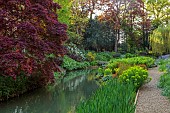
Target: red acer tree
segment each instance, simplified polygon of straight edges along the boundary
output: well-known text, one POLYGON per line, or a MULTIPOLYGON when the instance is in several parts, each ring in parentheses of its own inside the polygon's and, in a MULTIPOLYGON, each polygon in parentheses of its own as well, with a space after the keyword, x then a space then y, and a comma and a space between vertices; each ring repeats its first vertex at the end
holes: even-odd
POLYGON ((23 73, 28 76, 32 76, 39 75, 45 83, 53 80, 53 72, 59 70, 58 66, 59 62, 59 57, 64 55, 66 51, 62 44, 65 40, 66 42, 67 36, 66 32, 67 26, 59 22, 57 18, 56 10, 61 7, 56 3, 51 0, 0 0, 0 76, 10 76, 15 79, 19 74, 23 73), (53 57, 47 57, 51 54, 54 54, 53 57))

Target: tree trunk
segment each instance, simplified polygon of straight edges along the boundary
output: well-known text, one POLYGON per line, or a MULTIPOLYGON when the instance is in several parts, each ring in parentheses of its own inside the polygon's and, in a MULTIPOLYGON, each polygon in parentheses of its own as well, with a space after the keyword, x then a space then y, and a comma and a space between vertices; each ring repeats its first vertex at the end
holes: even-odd
POLYGON ((116 35, 115 40, 114 51, 117 52, 118 52, 118 41, 120 36, 119 35, 119 30, 116 30, 116 35))

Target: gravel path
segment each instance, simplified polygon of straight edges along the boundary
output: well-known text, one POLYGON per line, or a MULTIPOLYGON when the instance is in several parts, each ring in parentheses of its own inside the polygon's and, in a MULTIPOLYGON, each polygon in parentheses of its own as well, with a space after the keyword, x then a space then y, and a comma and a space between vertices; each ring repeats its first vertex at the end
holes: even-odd
POLYGON ((138 98, 137 103, 136 109, 136 113, 170 113, 170 101, 165 97, 161 95, 161 91, 158 87, 157 89, 157 84, 159 80, 159 78, 162 73, 158 71, 158 67, 150 69, 149 70, 149 74, 152 78, 151 82, 150 82, 147 84, 143 85, 140 89, 138 98))

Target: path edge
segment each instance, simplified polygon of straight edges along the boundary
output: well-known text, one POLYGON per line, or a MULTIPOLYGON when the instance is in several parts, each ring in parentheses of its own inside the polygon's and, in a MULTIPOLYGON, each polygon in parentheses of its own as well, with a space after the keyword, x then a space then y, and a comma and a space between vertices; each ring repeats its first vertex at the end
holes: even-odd
POLYGON ((133 113, 136 113, 136 107, 139 94, 140 88, 139 88, 136 95, 134 104, 135 106, 135 112, 133 113))

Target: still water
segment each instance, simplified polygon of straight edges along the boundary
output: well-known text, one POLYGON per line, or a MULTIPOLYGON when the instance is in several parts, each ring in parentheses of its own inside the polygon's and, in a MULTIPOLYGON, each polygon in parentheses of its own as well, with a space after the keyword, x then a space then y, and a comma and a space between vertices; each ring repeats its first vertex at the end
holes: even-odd
POLYGON ((59 84, 54 87, 38 89, 38 90, 25 94, 19 97, 14 98, 5 102, 1 102, 0 105, 0 113, 73 113, 77 104, 82 100, 89 98, 89 96, 99 87, 93 79, 95 72, 94 70, 78 70, 80 71, 71 72, 67 74, 67 77, 63 78, 60 84, 59 84))

